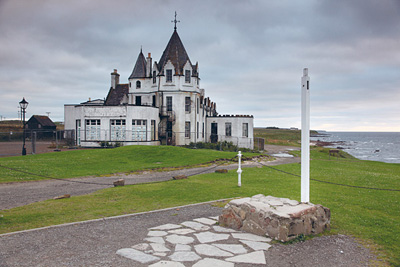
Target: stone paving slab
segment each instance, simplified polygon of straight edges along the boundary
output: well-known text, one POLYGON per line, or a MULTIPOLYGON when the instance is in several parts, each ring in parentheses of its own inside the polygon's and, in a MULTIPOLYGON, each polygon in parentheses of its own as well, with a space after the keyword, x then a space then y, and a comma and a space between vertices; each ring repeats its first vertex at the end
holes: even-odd
POLYGON ((148 262, 154 263, 149 266, 193 266, 198 267, 205 266, 210 267, 227 266, 232 267, 238 264, 265 265, 266 259, 264 254, 271 246, 271 239, 253 234, 245 233, 218 226, 217 217, 209 218, 200 217, 202 218, 195 218, 191 221, 185 221, 177 225, 162 225, 154 227, 148 229, 148 237, 143 240, 149 244, 143 243, 133 244, 131 248, 125 248, 119 249, 116 253, 133 261, 133 265, 137 262, 141 263, 148 262))

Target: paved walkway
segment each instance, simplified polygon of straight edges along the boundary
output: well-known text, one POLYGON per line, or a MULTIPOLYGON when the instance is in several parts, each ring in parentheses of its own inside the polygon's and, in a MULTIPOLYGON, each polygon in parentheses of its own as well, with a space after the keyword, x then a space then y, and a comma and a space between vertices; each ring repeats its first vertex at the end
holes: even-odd
POLYGON ((305 242, 290 245, 270 244, 269 239, 244 233, 236 232, 214 225, 216 217, 221 214, 222 208, 215 207, 209 204, 199 204, 157 211, 50 227, 16 233, 0 235, 0 267, 27 266, 129 266, 213 266, 233 266, 237 267, 256 266, 366 266, 369 260, 375 258, 369 251, 361 246, 352 238, 340 235, 319 237, 305 242))

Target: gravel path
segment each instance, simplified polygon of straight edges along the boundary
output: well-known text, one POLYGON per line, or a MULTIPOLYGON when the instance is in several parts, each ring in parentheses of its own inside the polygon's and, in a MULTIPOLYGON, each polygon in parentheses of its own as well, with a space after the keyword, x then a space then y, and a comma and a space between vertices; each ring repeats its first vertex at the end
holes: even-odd
MULTIPOLYGON (((214 207, 209 204, 198 204, 188 206, 140 214, 97 220, 22 232, 18 233, 0 235, 0 266, 83 266, 147 266, 136 261, 117 255, 117 250, 130 247, 136 244, 142 243, 147 234, 147 229, 153 227, 169 223, 177 224, 200 217, 220 216, 222 208, 214 207)), ((367 266, 369 260, 377 259, 367 250, 350 237, 341 235, 320 237, 301 243, 288 245, 274 244, 265 253, 266 265, 258 265, 239 263, 235 263, 235 267, 256 266, 367 266)), ((184 262, 184 266, 192 266, 193 263, 184 262)), ((217 243, 223 244, 224 240, 217 243)))
MULTIPOLYGON (((89 194, 98 190, 113 186, 113 182, 121 178, 125 179, 125 184, 137 184, 171 180, 173 176, 182 175, 190 176, 199 173, 210 173, 215 171, 215 166, 195 168, 164 172, 144 172, 140 174, 117 175, 106 177, 90 177, 56 180, 49 180, 29 182, 17 183, 0 184, 0 210, 12 208, 25 205, 32 203, 49 199, 66 194, 73 196, 89 194)), ((299 158, 276 157, 276 161, 266 162, 263 164, 273 166, 275 165, 299 162, 299 158)), ((287 150, 296 148, 276 146, 267 146, 268 154, 282 153, 287 150)), ((216 168, 233 169, 237 169, 237 164, 233 164, 226 166, 219 166, 216 168)), ((243 168, 261 166, 258 164, 249 162, 242 165, 243 168)))

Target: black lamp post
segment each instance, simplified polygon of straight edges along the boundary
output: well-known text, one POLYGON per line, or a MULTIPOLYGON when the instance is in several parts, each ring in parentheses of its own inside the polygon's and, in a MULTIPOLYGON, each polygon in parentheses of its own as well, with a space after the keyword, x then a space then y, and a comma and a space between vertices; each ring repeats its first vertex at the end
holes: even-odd
POLYGON ((26 155, 25 138, 25 117, 26 109, 29 103, 23 97, 23 100, 19 102, 20 108, 21 108, 21 112, 23 116, 23 142, 22 155, 26 155))

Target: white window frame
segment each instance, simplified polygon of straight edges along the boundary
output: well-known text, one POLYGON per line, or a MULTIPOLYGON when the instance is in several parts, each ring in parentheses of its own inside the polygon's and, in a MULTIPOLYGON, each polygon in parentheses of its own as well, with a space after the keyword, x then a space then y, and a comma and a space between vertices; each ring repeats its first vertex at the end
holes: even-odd
POLYGON ((244 137, 248 137, 248 123, 243 123, 242 126, 242 136, 244 137))
POLYGON ((143 141, 147 141, 147 120, 137 119, 133 119, 132 122, 132 141, 138 141, 136 142, 143 141))
POLYGON ((185 138, 190 138, 190 121, 186 121, 185 124, 185 138))
POLYGON ((230 137, 232 136, 232 123, 230 122, 226 122, 225 125, 225 136, 230 137))
POLYGON ((185 97, 185 112, 187 113, 191 113, 191 101, 190 97, 185 97))
POLYGON ((172 69, 167 69, 166 72, 166 82, 172 82, 172 69))
POLYGON ((185 83, 191 83, 191 71, 189 70, 185 70, 185 83))
POLYGON ((113 141, 125 141, 126 139, 126 120, 124 119, 111 119, 110 122, 110 140, 113 141))
POLYGON ((100 140, 101 127, 101 123, 100 119, 86 119, 85 122, 85 139, 88 140, 100 140))

